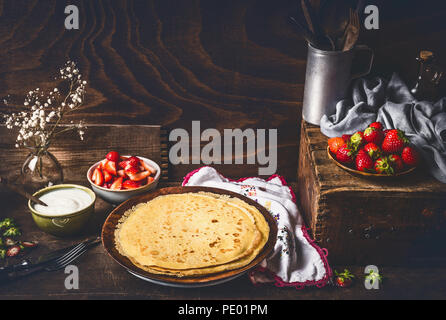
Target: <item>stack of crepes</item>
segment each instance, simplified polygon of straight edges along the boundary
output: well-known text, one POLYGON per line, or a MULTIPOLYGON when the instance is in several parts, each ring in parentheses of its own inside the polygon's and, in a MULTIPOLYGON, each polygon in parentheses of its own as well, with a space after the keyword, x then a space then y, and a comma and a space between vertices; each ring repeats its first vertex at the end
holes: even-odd
POLYGON ((189 276, 201 276, 241 268, 249 264, 261 251, 268 239, 269 233, 268 223, 258 209, 239 199, 234 197, 206 192, 175 194, 160 196, 146 203, 139 204, 124 214, 115 230, 115 240, 118 251, 123 255, 129 258, 134 265, 151 273, 169 275, 178 277, 189 276))

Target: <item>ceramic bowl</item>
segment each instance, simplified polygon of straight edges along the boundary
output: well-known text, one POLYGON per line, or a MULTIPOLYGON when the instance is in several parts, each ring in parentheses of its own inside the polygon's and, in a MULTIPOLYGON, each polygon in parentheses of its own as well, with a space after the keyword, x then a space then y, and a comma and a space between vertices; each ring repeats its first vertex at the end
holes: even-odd
POLYGON ((59 189, 68 188, 75 188, 83 190, 91 196, 92 201, 90 205, 84 209, 65 215, 44 215, 35 210, 31 201, 28 201, 28 207, 37 226, 43 231, 53 235, 61 237, 73 235, 83 230, 85 226, 93 214, 96 197, 95 193, 90 189, 83 186, 72 184, 61 184, 44 188, 33 194, 35 197, 39 197, 48 192, 59 189))
POLYGON ((119 204, 133 197, 147 192, 156 188, 158 184, 160 177, 161 170, 158 164, 150 159, 139 156, 136 156, 141 160, 158 170, 152 182, 148 184, 136 189, 122 190, 112 190, 102 187, 96 185, 91 179, 92 175, 94 171, 99 165, 102 160, 96 163, 90 167, 87 173, 87 178, 92 188, 97 195, 107 202, 114 204, 119 204))

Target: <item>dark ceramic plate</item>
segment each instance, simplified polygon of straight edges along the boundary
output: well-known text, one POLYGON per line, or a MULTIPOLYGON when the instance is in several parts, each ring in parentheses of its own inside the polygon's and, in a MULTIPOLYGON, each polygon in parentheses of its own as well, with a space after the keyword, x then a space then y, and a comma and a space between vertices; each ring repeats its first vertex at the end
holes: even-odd
POLYGON ((374 177, 379 178, 389 178, 403 176, 408 174, 412 172, 417 168, 415 167, 409 168, 405 170, 392 175, 364 172, 357 170, 351 168, 337 161, 337 160, 330 150, 329 146, 328 148, 327 146, 327 152, 329 159, 331 159, 336 165, 345 170, 355 175, 374 178, 374 177))
POLYGON ((157 191, 132 198, 123 203, 113 210, 107 218, 102 229, 102 238, 103 246, 111 257, 133 275, 144 280, 163 285, 179 287, 200 287, 214 285, 231 280, 241 275, 256 266, 270 254, 274 247, 278 233, 276 222, 267 209, 250 199, 239 194, 221 189, 208 187, 171 187, 157 190, 157 191), (115 246, 115 230, 118 222, 124 213, 139 203, 147 202, 159 196, 171 194, 180 194, 201 191, 227 195, 238 198, 255 207, 261 212, 269 225, 270 231, 268 240, 264 247, 254 260, 247 265, 241 268, 208 275, 192 277, 178 277, 151 273, 141 269, 133 264, 128 258, 120 254, 115 246))

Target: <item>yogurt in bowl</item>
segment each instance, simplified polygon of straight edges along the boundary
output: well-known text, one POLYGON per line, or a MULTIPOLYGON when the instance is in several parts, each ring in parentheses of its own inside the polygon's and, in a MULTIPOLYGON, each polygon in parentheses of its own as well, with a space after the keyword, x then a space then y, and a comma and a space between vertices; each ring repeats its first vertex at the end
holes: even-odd
POLYGON ((39 228, 48 233, 58 236, 65 236, 77 233, 84 229, 86 224, 93 213, 96 196, 94 192, 88 188, 82 186, 71 184, 62 184, 44 188, 33 195, 46 203, 48 207, 30 202, 29 200, 28 205, 34 220, 39 228))
POLYGON ((38 198, 49 206, 45 206, 38 204, 34 204, 34 208, 39 214, 47 216, 61 216, 74 213, 78 211, 82 210, 86 208, 91 204, 93 200, 90 194, 78 188, 73 187, 69 187, 65 188, 62 188, 51 190, 44 194, 38 198))

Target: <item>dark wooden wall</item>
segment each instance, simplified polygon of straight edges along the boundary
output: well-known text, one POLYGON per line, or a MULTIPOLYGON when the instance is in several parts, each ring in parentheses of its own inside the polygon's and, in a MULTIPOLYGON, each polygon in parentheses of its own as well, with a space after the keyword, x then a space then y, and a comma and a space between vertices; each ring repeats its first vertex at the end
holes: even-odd
MULTIPOLYGON (((0 97, 9 100, 9 106, 1 106, 2 112, 14 109, 12 101, 23 101, 24 94, 35 87, 46 88, 52 86, 59 67, 69 58, 76 60, 89 84, 87 103, 82 111, 73 116, 73 120, 81 118, 91 123, 158 124, 171 128, 189 128, 192 120, 202 120, 202 128, 279 128, 279 173, 291 180, 296 180, 299 133, 305 69, 306 46, 302 38, 294 33, 285 20, 298 1, 270 0, 145 1, 141 0, 88 0, 82 1, 38 0, 0 0, 0 97), (64 9, 67 4, 77 4, 80 10, 80 30, 67 31, 64 27, 64 9)), ((431 49, 442 58, 446 58, 446 11, 441 7, 442 1, 381 0, 365 2, 377 4, 380 10, 380 31, 363 31, 361 41, 376 50, 374 73, 387 75, 396 70, 407 79, 414 79, 417 67, 414 58, 420 49, 431 49)), ((233 176, 255 175, 257 171, 254 166, 222 166, 223 173, 233 176)), ((171 179, 179 179, 192 166, 178 166, 171 169, 171 179)))

